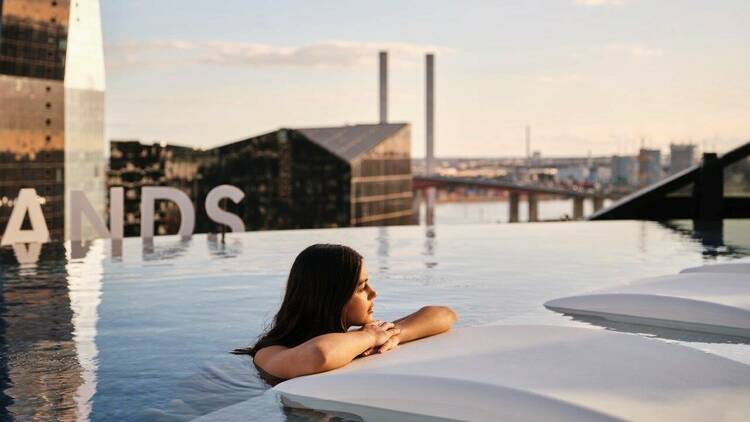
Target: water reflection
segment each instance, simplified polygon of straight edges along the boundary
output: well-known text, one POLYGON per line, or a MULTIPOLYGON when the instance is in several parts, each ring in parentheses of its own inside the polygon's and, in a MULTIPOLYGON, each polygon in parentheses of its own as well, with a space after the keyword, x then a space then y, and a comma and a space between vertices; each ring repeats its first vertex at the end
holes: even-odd
POLYGON ((242 240, 236 238, 232 239, 227 244, 223 236, 220 237, 213 233, 207 235, 207 244, 209 252, 212 257, 223 258, 233 258, 242 254, 243 248, 242 240))
POLYGON ((78 420, 87 420, 92 410, 92 400, 97 388, 97 368, 98 348, 96 342, 98 314, 98 307, 101 301, 102 281, 104 269, 102 264, 105 260, 104 241, 97 241, 79 245, 71 244, 68 251, 68 258, 66 266, 69 293, 70 307, 73 313, 72 317, 73 335, 78 365, 81 369, 81 383, 76 390, 75 397, 78 420))
POLYGON ((80 260, 86 257, 92 245, 93 241, 87 241, 85 242, 77 241, 70 242, 69 258, 72 260, 80 260))
MULTIPOLYGON (((706 234, 692 233, 692 222, 670 222, 674 227, 640 222, 590 223, 580 222, 512 226, 488 225, 480 227, 428 226, 258 233, 233 234, 226 243, 197 236, 187 243, 174 236, 155 239, 141 259, 141 239, 127 239, 118 246, 103 240, 65 247, 53 244, 25 245, 23 251, 0 247, 0 344, 0 421, 15 415, 19 419, 63 420, 70 419, 115 420, 186 420, 206 415, 206 420, 229 420, 220 416, 235 412, 233 420, 326 420, 331 415, 303 415, 282 407, 260 380, 248 359, 228 355, 227 351, 256 337, 277 308, 290 261, 296 252, 313 241, 334 241, 344 236, 355 249, 375 251, 377 265, 387 267, 393 280, 383 296, 383 309, 400 310, 430 302, 456 304, 464 326, 499 321, 503 323, 569 323, 539 306, 546 300, 619 284, 624 280, 676 271, 700 264, 703 248, 721 249, 720 242, 699 240, 706 234), (107 259, 108 248, 118 247, 123 260, 107 259), (19 264, 18 256, 36 256, 40 259, 19 264), (642 237, 644 252, 639 250, 640 229, 642 237)), ((580 322, 679 341, 747 362, 747 344, 739 339, 647 327, 575 319, 580 322)), ((749 251, 750 225, 739 227, 725 221, 722 240, 728 254, 749 251)))
POLYGON ((192 237, 181 237, 176 241, 160 241, 157 245, 154 241, 154 238, 142 238, 142 261, 153 261, 172 260, 182 256, 191 245, 192 237))
POLYGON ((19 245, 0 249, 0 285, 2 292, 0 303, 0 336, 3 340, 0 354, 1 420, 86 420, 91 410, 91 399, 96 389, 97 347, 95 341, 98 304, 100 300, 103 253, 103 243, 67 248, 58 243, 19 245), (71 264, 74 253, 79 261, 76 265, 71 264), (37 261, 40 255, 45 258, 42 262, 37 261))
POLYGON ((436 254, 436 246, 437 242, 436 237, 436 230, 435 226, 427 225, 425 228, 425 237, 423 251, 422 255, 430 257, 425 263, 426 268, 434 268, 438 263, 434 261, 434 257, 436 254))
POLYGON ((388 229, 387 227, 378 227, 378 233, 376 238, 377 248, 376 254, 378 262, 378 267, 380 271, 387 271, 388 269, 389 246, 388 229))
POLYGON ((725 242, 725 231, 728 224, 721 220, 717 221, 703 221, 674 220, 658 222, 660 225, 674 232, 678 233, 681 237, 689 239, 700 244, 702 248, 701 252, 705 260, 714 260, 718 257, 740 257, 750 254, 750 245, 729 244, 725 242))
POLYGON ((750 339, 741 337, 674 329, 627 323, 613 321, 600 317, 565 314, 563 314, 574 321, 578 321, 601 327, 608 330, 627 333, 633 333, 670 340, 685 342, 712 343, 723 344, 741 344, 750 345, 750 339))
POLYGON ((427 226, 433 226, 435 223, 435 206, 436 202, 437 192, 436 188, 432 187, 426 189, 426 213, 425 218, 427 226))
POLYGON ((24 265, 28 268, 35 268, 40 256, 42 243, 31 243, 27 244, 17 243, 13 245, 13 249, 16 259, 19 264, 24 265))
POLYGON ((110 242, 110 256, 113 261, 118 262, 122 261, 123 247, 123 239, 111 239, 110 242))
MULTIPOLYGON (((76 392, 83 381, 81 368, 78 363, 73 335, 72 313, 66 280, 65 261, 65 249, 59 244, 44 244, 42 249, 45 257, 45 264, 43 268, 34 263, 12 264, 15 258, 7 248, 1 250, 3 266, 0 270, 0 281, 2 285, 2 341, 3 345, 2 358, 3 384, 4 421, 11 417, 23 420, 76 420, 77 406, 75 399, 76 392), (28 265, 34 265, 34 271, 28 272, 28 265)), ((13 255, 17 254, 19 248, 13 248, 13 255)))

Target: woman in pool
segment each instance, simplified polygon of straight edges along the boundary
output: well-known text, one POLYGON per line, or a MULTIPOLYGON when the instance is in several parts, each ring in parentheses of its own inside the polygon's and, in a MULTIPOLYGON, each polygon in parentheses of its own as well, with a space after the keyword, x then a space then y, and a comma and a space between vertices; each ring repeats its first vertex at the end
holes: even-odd
POLYGON ((261 336, 253 347, 238 351, 252 354, 254 363, 265 380, 273 385, 283 380, 305 375, 323 372, 344 366, 355 358, 388 351, 403 343, 447 331, 457 319, 456 313, 446 306, 427 306, 412 314, 392 322, 373 320, 373 306, 377 293, 370 284, 362 256, 352 249, 341 245, 317 244, 306 248, 297 256, 290 272, 283 301, 270 329, 261 336), (353 325, 361 328, 352 330, 353 325))

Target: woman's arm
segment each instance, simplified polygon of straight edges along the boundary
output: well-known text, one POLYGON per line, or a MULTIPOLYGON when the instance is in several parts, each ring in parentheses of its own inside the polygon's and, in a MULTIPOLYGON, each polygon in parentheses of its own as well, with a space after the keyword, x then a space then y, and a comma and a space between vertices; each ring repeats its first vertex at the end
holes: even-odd
POLYGON ((416 312, 394 321, 395 327, 400 329, 400 333, 392 337, 381 346, 368 350, 364 355, 368 355, 376 351, 380 353, 390 350, 399 344, 426 337, 438 334, 449 330, 458 318, 457 314, 450 308, 445 306, 425 306, 416 312))
POLYGON ((365 351, 381 345, 401 331, 391 323, 370 323, 358 330, 342 333, 331 333, 318 336, 298 346, 291 348, 280 346, 269 346, 258 351, 254 358, 255 363, 266 372, 273 376, 285 379, 327 371, 346 365, 365 351))
POLYGON ((400 343, 404 343, 421 338, 441 333, 450 329, 457 319, 457 315, 451 308, 444 306, 426 306, 407 316, 394 321, 395 327, 401 329, 399 336, 400 343))

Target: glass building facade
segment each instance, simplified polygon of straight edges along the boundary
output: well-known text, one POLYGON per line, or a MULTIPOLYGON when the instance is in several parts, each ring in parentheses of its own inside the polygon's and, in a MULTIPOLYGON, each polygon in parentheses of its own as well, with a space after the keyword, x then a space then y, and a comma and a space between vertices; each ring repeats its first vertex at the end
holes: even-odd
MULTIPOLYGON (((231 184, 241 189, 247 195, 239 205, 227 203, 227 208, 241 216, 248 230, 314 228, 377 225, 411 224, 413 197, 410 152, 410 128, 408 124, 358 125, 326 128, 284 129, 217 148, 214 164, 204 169, 201 182, 203 199, 209 189, 220 184, 231 184)), ((199 215, 197 228, 204 231, 217 231, 215 224, 199 215)))
MULTIPOLYGON (((158 144, 144 145, 137 141, 111 141, 110 146, 110 167, 108 177, 108 186, 124 187, 124 223, 123 227, 125 236, 140 236, 140 213, 141 189, 145 186, 169 186, 183 190, 194 201, 200 194, 198 182, 201 176, 199 168, 209 166, 212 161, 213 153, 192 148, 170 145, 158 144)), ((157 201, 155 208, 155 234, 160 235, 177 232, 180 222, 179 211, 176 205, 169 201, 157 201)), ((205 211, 196 206, 196 214, 204 217, 205 211)))
MULTIPOLYGON (((239 204, 227 203, 227 209, 239 215, 248 230, 259 230, 349 226, 351 167, 320 146, 312 142, 298 131, 282 129, 273 132, 220 147, 215 150, 216 160, 214 164, 206 167, 203 171, 201 201, 211 189, 221 184, 234 185, 245 193, 245 197, 239 204)), ((216 224, 205 218, 198 217, 197 230, 214 232, 219 229, 216 224)))
POLYGON ((413 197, 410 150, 411 149, 409 127, 397 131, 373 148, 351 161, 352 173, 352 207, 351 224, 356 226, 402 224, 410 224, 412 220, 413 197))
POLYGON ((19 190, 23 188, 36 188, 52 240, 66 239, 69 218, 65 202, 71 190, 84 190, 97 211, 103 213, 105 209, 106 145, 104 137, 104 69, 99 4, 97 0, 60 1, 46 0, 2 0, 0 4, 0 237, 4 230, 19 190))
MULTIPOLYGON (((145 145, 135 141, 112 141, 111 149, 109 185, 125 187, 125 236, 137 236, 140 231, 140 189, 144 186, 168 186, 181 189, 195 202, 196 232, 220 232, 222 228, 207 217, 204 205, 206 196, 214 187, 224 184, 236 186, 246 195, 238 204, 225 200, 221 207, 240 216, 248 230, 292 229, 405 224, 412 224, 412 177, 410 163, 410 127, 406 124, 385 124, 303 129, 282 129, 204 151, 167 145, 145 145)), ((168 201, 159 201, 156 206, 156 234, 174 234, 179 226, 179 214, 174 204, 168 201)))
POLYGON ((207 189, 225 182, 244 190, 246 197, 235 209, 250 230, 361 226, 374 225, 411 224, 413 200, 411 165, 411 137, 409 124, 375 124, 305 129, 284 129, 219 148, 215 169, 206 172, 203 184, 207 189))

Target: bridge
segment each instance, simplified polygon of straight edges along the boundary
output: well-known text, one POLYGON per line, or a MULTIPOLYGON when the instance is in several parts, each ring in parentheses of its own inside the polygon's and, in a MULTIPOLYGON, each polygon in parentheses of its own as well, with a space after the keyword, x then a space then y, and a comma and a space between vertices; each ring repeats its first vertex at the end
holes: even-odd
POLYGON ((422 175, 413 177, 413 191, 427 191, 431 188, 466 187, 505 191, 509 193, 509 222, 519 222, 519 207, 521 195, 527 196, 530 222, 538 221, 538 195, 553 195, 571 198, 573 202, 573 219, 582 219, 584 212, 584 200, 589 199, 593 200, 593 207, 595 212, 603 208, 604 200, 610 196, 599 191, 583 189, 578 190, 551 186, 536 185, 480 178, 441 176, 426 176, 422 175))

